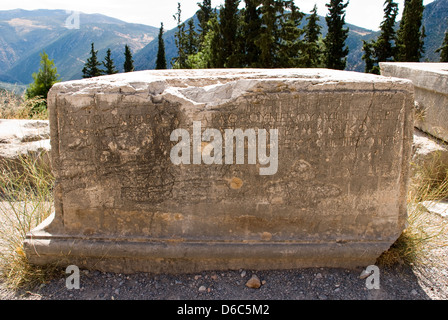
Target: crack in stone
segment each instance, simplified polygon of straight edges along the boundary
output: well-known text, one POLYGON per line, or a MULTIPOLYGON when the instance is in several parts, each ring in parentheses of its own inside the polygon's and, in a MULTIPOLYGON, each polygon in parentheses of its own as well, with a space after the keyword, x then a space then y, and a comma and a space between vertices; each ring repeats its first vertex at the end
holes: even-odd
MULTIPOLYGON (((367 110, 366 115, 360 126, 360 128, 364 128, 366 125, 369 114, 373 106, 375 94, 375 89, 374 87, 372 94, 372 98, 371 98, 369 106, 367 110)), ((359 144, 361 137, 361 131, 360 134, 358 137, 356 141, 354 153, 355 153, 355 157, 353 166, 354 168, 356 167, 356 163, 358 159, 358 150, 359 144)))

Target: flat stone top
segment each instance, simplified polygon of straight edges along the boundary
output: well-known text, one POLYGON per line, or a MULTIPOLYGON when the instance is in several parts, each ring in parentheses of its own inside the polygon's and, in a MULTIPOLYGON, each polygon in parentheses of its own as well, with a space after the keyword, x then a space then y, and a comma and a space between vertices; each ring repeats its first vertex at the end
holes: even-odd
POLYGON ((163 99, 173 102, 179 102, 186 106, 212 107, 234 100, 248 92, 277 92, 288 91, 293 92, 352 91, 373 91, 390 90, 412 92, 413 88, 412 82, 408 80, 355 72, 324 69, 202 69, 200 70, 153 70, 133 72, 59 83, 55 84, 48 95, 51 102, 57 97, 65 99, 68 103, 77 108, 88 107, 94 101, 106 101, 112 104, 117 104, 124 99, 129 102, 140 100, 157 99, 163 99))
POLYGON ((401 68, 405 68, 417 70, 421 71, 438 73, 442 75, 448 75, 448 63, 439 63, 417 62, 410 62, 400 63, 388 62, 384 62, 380 64, 383 65, 389 65, 396 66, 401 68))
POLYGON ((448 94, 448 63, 428 63, 424 62, 402 63, 382 62, 380 65, 383 75, 396 77, 411 80, 415 86, 433 91, 439 92, 444 94, 448 94))
POLYGON ((394 79, 375 75, 356 72, 325 69, 199 69, 194 69, 190 70, 150 70, 133 72, 65 82, 54 84, 53 91, 77 90, 91 87, 92 91, 99 88, 91 85, 94 83, 115 87, 119 87, 128 84, 135 87, 137 91, 140 85, 165 81, 169 84, 181 86, 196 86, 200 87, 220 83, 220 84, 240 80, 255 80, 294 81, 318 83, 339 82, 354 83, 354 82, 379 84, 384 83, 398 83, 407 84, 405 80, 401 79, 394 79))

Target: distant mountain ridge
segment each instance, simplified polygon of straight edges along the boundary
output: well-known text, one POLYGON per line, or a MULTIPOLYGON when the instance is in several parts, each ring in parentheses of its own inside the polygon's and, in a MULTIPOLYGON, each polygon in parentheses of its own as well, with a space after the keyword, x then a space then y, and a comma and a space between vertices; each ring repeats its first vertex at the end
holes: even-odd
POLYGON ((426 36, 425 40, 425 53, 424 57, 422 61, 428 60, 429 61, 438 62, 440 59, 440 53, 436 53, 435 51, 442 46, 443 41, 445 33, 448 31, 448 0, 436 0, 425 7, 423 18, 423 24, 425 27, 426 36))
POLYGON ((102 61, 109 47, 112 52, 112 56, 118 69, 122 70, 124 59, 124 47, 127 43, 133 52, 137 52, 157 37, 158 28, 139 24, 128 23, 99 14, 80 14, 80 29, 68 29, 65 24, 67 19, 70 15, 64 10, 36 10, 30 11, 18 9, 7 11, 0 11, 0 81, 12 83, 27 84, 32 81, 31 73, 38 71, 40 58, 39 54, 44 50, 55 63, 62 80, 78 79, 82 77, 82 68, 89 55, 91 42, 95 42, 95 49, 99 51, 97 57, 102 61))
MULTIPOLYGON (((159 28, 140 24, 129 23, 100 14, 80 14, 80 29, 67 29, 65 23, 70 14, 63 10, 34 10, 30 11, 19 9, 14 10, 0 11, 0 82, 25 85, 32 82, 32 73, 38 70, 40 58, 39 54, 45 49, 50 58, 54 60, 63 81, 82 78, 82 69, 90 53, 90 43, 95 42, 95 48, 98 52, 98 59, 102 61, 109 47, 112 52, 112 57, 117 68, 122 72, 124 59, 124 46, 128 43, 133 53, 134 63, 136 70, 154 69, 155 65, 158 44, 157 39, 159 28)), ((425 50, 425 56, 422 61, 438 61, 440 56, 434 51, 442 45, 445 31, 448 27, 448 0, 436 0, 425 7, 423 23, 426 29, 425 50)), ((362 40, 368 40, 376 38, 380 33, 353 25, 347 24, 350 31, 346 43, 350 51, 348 57, 347 70, 364 71, 362 40)), ((174 38, 175 28, 164 33, 166 55, 168 66, 177 53, 174 38)), ((319 17, 323 35, 327 34, 327 28, 324 17, 319 17)), ((197 16, 191 18, 197 23, 197 16)), ((305 17, 301 23, 307 23, 305 17)))

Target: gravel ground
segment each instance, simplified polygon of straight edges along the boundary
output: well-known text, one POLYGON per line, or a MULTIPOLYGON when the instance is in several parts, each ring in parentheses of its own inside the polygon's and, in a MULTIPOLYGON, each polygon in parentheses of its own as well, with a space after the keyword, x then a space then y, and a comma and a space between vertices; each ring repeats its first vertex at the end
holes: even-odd
POLYGON ((417 269, 405 265, 392 268, 380 268, 380 289, 366 289, 366 281, 359 278, 363 268, 354 270, 334 269, 325 268, 273 271, 261 271, 241 270, 208 272, 180 275, 158 275, 141 273, 129 275, 80 270, 80 289, 67 290, 65 274, 31 290, 15 292, 0 288, 0 298, 11 300, 443 300, 448 299, 448 271, 446 267, 417 269), (262 283, 261 287, 257 289, 247 288, 246 283, 255 273, 262 283))
POLYGON ((127 275, 85 270, 80 270, 80 289, 67 290, 66 277, 70 276, 61 270, 61 274, 48 282, 31 289, 15 291, 8 290, 0 281, 0 300, 196 300, 448 300, 448 246, 431 253, 423 267, 399 265, 392 268, 380 267, 380 289, 367 289, 365 279, 360 279, 362 268, 352 270, 324 268, 264 271, 244 270, 221 271, 174 275, 164 274, 159 275, 142 273, 127 275), (249 288, 245 285, 254 274, 260 279, 261 287, 257 289, 249 288))

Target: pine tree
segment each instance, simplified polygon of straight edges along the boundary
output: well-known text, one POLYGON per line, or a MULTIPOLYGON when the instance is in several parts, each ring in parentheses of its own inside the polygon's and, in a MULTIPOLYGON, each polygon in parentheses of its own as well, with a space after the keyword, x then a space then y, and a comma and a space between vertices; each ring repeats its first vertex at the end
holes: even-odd
POLYGON ((301 22, 303 15, 297 6, 296 7, 293 0, 284 0, 279 2, 279 16, 278 27, 275 28, 278 30, 278 51, 276 54, 276 60, 275 67, 282 68, 293 68, 300 67, 302 58, 301 55, 304 50, 304 43, 301 39, 304 32, 300 27, 301 22))
POLYGON ((118 73, 118 72, 111 57, 111 49, 108 49, 106 55, 104 62, 103 60, 103 65, 105 68, 105 74, 110 75, 118 73))
POLYGON ((158 51, 156 63, 156 69, 160 70, 161 69, 167 69, 167 64, 165 52, 165 48, 163 36, 164 31, 163 27, 163 23, 161 23, 161 26, 159 31, 158 40, 158 51))
POLYGON ((220 68, 224 67, 224 58, 221 51, 222 45, 222 38, 220 30, 220 27, 217 14, 210 19, 209 24, 209 31, 206 37, 205 44, 209 47, 205 50, 207 57, 205 62, 204 60, 204 64, 209 68, 220 68))
POLYGON ((425 52, 425 46, 424 42, 426 37, 426 29, 424 25, 421 28, 420 38, 419 47, 419 51, 421 55, 422 58, 425 52))
POLYGON ((59 82, 59 76, 57 73, 57 69, 54 64, 54 60, 50 60, 44 50, 40 55, 41 59, 40 63, 40 67, 37 73, 33 73, 32 75, 34 82, 27 88, 26 93, 27 98, 41 97, 46 99, 49 91, 52 86, 57 82, 59 82))
POLYGON ((91 56, 88 59, 82 71, 83 74, 83 78, 88 78, 95 77, 103 75, 104 71, 98 67, 101 66, 101 62, 98 61, 97 57, 98 51, 95 51, 94 47, 94 43, 91 43, 91 53, 90 51, 91 56))
POLYGON ((124 68, 124 72, 132 72, 134 71, 134 67, 133 63, 132 54, 129 46, 127 45, 125 45, 125 54, 124 52, 125 57, 124 68))
POLYGON ((203 42, 205 41, 205 35, 209 32, 209 28, 208 24, 213 15, 213 10, 211 4, 211 0, 203 0, 202 5, 201 3, 197 3, 200 9, 197 12, 197 16, 199 23, 199 47, 201 47, 203 42))
POLYGON ((384 3, 384 18, 380 26, 381 33, 376 41, 364 42, 363 49, 365 54, 362 58, 366 62, 365 72, 367 73, 380 74, 379 62, 393 61, 396 54, 396 47, 394 46, 397 40, 395 29, 396 19, 398 12, 398 4, 390 0, 386 0, 384 3))
POLYGON ((384 4, 384 19, 380 26, 381 33, 377 40, 374 44, 374 55, 378 64, 380 62, 392 61, 396 53, 395 45, 396 39, 396 34, 395 29, 396 19, 398 12, 398 4, 391 0, 386 0, 384 4))
POLYGON ((220 11, 220 29, 222 40, 222 59, 220 59, 224 61, 224 67, 231 68, 240 67, 239 55, 237 51, 240 46, 239 41, 238 33, 239 29, 239 12, 238 7, 240 3, 240 0, 225 0, 224 5, 220 11))
POLYGON ((259 47, 260 51, 259 67, 266 68, 271 68, 275 67, 276 53, 278 49, 277 47, 278 43, 277 17, 278 7, 277 1, 273 0, 262 0, 261 15, 262 13, 262 25, 258 37, 255 41, 256 45, 259 47))
POLYGON ((374 45, 375 45, 374 41, 367 41, 363 40, 363 48, 364 54, 362 58, 365 62, 365 72, 368 73, 379 73, 377 69, 379 68, 375 68, 375 64, 376 62, 374 58, 374 45))
POLYGON ((259 60, 260 54, 260 50, 254 41, 259 35, 261 24, 260 11, 258 7, 261 1, 259 0, 245 0, 245 7, 242 13, 241 27, 242 53, 242 67, 256 67, 259 60))
POLYGON ((195 30, 194 20, 190 19, 187 23, 188 27, 188 32, 187 32, 185 40, 186 40, 185 51, 187 56, 195 54, 198 50, 199 43, 198 42, 198 35, 195 30))
POLYGON ((184 69, 188 67, 186 63, 188 56, 186 52, 186 38, 185 25, 181 19, 181 5, 178 1, 178 8, 177 13, 172 16, 177 21, 177 30, 175 33, 175 44, 177 48, 178 52, 177 56, 172 59, 173 68, 180 69, 184 69))
POLYGON ((422 23, 424 7, 423 0, 405 0, 403 15, 400 23, 400 27, 397 33, 397 51, 398 49, 396 60, 402 62, 419 62, 423 55, 424 51, 424 31, 422 28, 422 23))
POLYGON ((321 60, 322 50, 319 45, 319 38, 321 34, 321 26, 318 24, 319 18, 317 14, 317 8, 316 4, 310 14, 306 19, 308 22, 305 28, 305 46, 304 53, 302 59, 302 65, 307 68, 318 67, 321 65, 321 60))
POLYGON ((436 50, 436 53, 440 53, 440 62, 448 62, 448 30, 445 34, 444 43, 443 41, 442 47, 436 50))
POLYGON ((324 40, 325 48, 325 64, 327 68, 334 69, 345 70, 347 58, 349 51, 348 47, 346 47, 345 42, 348 36, 348 28, 344 29, 345 21, 345 10, 348 5, 348 2, 344 4, 342 0, 331 0, 329 4, 325 5, 329 8, 329 12, 326 17, 326 21, 328 28, 328 32, 324 40))
POLYGON ((216 14, 213 14, 210 19, 207 27, 208 31, 201 46, 196 54, 188 56, 187 61, 188 66, 195 69, 218 68, 219 66, 217 61, 220 50, 220 46, 215 44, 220 42, 219 31, 219 25, 216 14))

